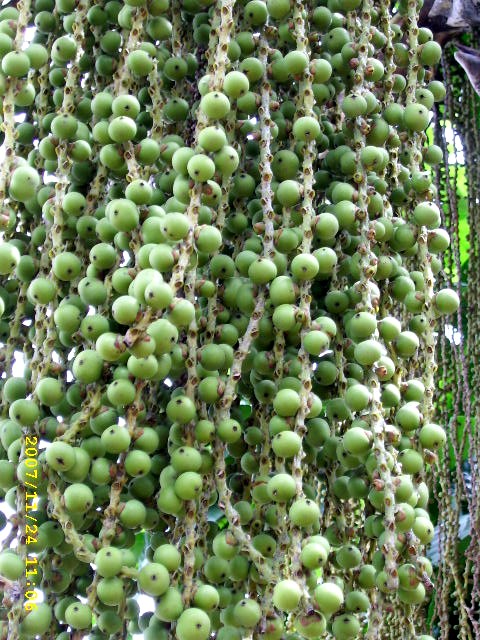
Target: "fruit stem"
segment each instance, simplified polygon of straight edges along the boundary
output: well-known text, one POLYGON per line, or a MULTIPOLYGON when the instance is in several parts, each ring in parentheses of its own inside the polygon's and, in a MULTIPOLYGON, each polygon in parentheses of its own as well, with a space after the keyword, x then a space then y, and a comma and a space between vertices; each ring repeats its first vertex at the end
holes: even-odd
MULTIPOLYGON (((384 485, 384 521, 386 536, 382 549, 385 559, 385 570, 387 574, 387 587, 392 590, 398 588, 398 579, 396 562, 397 554, 395 547, 396 538, 395 525, 395 499, 392 476, 388 464, 385 442, 386 427, 385 414, 382 404, 380 382, 372 366, 366 376, 371 398, 369 414, 373 438, 373 450, 377 463, 377 471, 384 485)), ((362 298, 356 307, 356 311, 376 312, 380 301, 373 298, 372 283, 372 270, 377 264, 377 259, 372 250, 368 206, 368 198, 365 172, 360 155, 366 144, 364 129, 364 119, 360 116, 355 119, 353 128, 356 172, 355 172, 358 197, 356 204, 362 214, 359 218, 359 230, 362 240, 358 250, 360 254, 360 279, 355 286, 362 298)), ((371 23, 371 15, 373 8, 371 0, 363 0, 361 7, 361 26, 358 39, 357 54, 358 65, 354 75, 361 93, 368 91, 368 84, 365 80, 365 70, 367 65, 371 23)))

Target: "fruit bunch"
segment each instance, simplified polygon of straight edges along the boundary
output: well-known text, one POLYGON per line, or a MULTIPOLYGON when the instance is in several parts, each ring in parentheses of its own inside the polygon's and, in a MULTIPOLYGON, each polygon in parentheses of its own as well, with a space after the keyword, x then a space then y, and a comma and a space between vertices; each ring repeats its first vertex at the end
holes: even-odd
POLYGON ((430 169, 442 160, 442 150, 425 135, 434 103, 443 100, 445 88, 433 75, 442 52, 428 29, 417 27, 418 3, 400 1, 393 12, 387 0, 266 0, 127 0, 21 0, 0 10, 0 80, 5 158, 0 169, 2 397, 0 484, 3 502, 12 509, 0 562, 7 618, 1 625, 1 638, 126 638, 142 632, 145 639, 208 640, 405 637, 428 640, 412 607, 422 607, 432 589, 432 567, 424 552, 435 531, 428 512, 428 477, 446 435, 433 413, 436 318, 455 312, 460 302, 454 290, 434 287, 448 245, 430 169), (26 561, 36 562, 35 575, 27 574, 42 598, 26 600, 26 561), (35 527, 27 540, 29 521, 32 481, 35 488, 35 527), (39 445, 36 465, 28 451, 32 437, 39 445), (149 609, 139 610, 139 594, 148 595, 149 609))

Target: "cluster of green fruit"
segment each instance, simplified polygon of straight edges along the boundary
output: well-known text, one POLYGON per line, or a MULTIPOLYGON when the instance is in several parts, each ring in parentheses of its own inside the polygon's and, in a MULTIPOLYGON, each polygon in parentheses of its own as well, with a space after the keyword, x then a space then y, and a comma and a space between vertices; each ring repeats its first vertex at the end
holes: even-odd
MULTIPOLYGON (((428 474, 446 437, 432 414, 435 317, 456 312, 460 301, 452 290, 433 291, 434 277, 441 269, 441 254, 449 245, 429 167, 442 161, 442 151, 426 139, 430 108, 446 91, 432 74, 441 52, 430 31, 416 27, 417 6, 400 2, 396 10, 405 28, 393 21, 389 3, 354 0, 297 1, 101 0, 24 0, 0 10, 0 89, 6 157, 0 171, 2 243, 0 247, 1 366, 0 481, 2 501, 17 513, 9 523, 1 514, 0 526, 13 528, 0 557, 5 601, 12 603, 7 622, 0 623, 0 638, 126 638, 141 631, 146 639, 215 640, 382 637, 382 609, 408 616, 408 606, 425 602, 433 569, 424 552, 435 531, 428 512, 428 474), (25 506, 33 468, 24 440, 36 434, 40 445, 35 479, 37 531, 25 545, 25 506), (25 554, 39 558, 33 581, 45 600, 24 612, 25 554), (153 597, 151 610, 140 615, 138 593, 153 597), (141 562, 133 549, 144 534, 147 561, 141 562), (12 374, 23 350, 23 375, 12 374), (25 42, 26 27, 34 27, 33 41, 25 42)), ((410 639, 429 640, 410 626, 410 639)))

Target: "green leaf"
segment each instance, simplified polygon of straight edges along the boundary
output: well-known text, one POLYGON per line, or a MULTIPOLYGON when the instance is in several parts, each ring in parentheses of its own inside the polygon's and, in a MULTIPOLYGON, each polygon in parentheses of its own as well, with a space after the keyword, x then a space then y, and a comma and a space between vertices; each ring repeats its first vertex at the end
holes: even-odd
POLYGON ((214 505, 215 506, 210 507, 208 511, 208 521, 218 523, 225 515, 223 511, 218 506, 214 505))
MULTIPOLYGON (((458 227, 459 239, 460 261, 462 265, 468 260, 469 255, 470 243, 468 239, 469 232, 470 230, 468 220, 468 202, 466 197, 461 197, 458 203, 458 210, 459 220, 458 227)), ((459 188, 457 185, 457 192, 459 188)))
POLYGON ((148 546, 147 541, 147 537, 145 532, 140 532, 135 535, 135 541, 134 545, 130 549, 133 554, 134 554, 137 564, 141 564, 142 559, 143 560, 148 546))
POLYGON ((236 409, 236 413, 238 413, 242 419, 247 419, 251 416, 252 412, 252 408, 250 404, 248 404, 244 401, 241 401, 241 403, 236 409))
POLYGON ((427 614, 426 625, 428 629, 433 619, 434 614, 435 610, 435 596, 436 592, 435 588, 432 592, 430 601, 427 612, 427 614))

